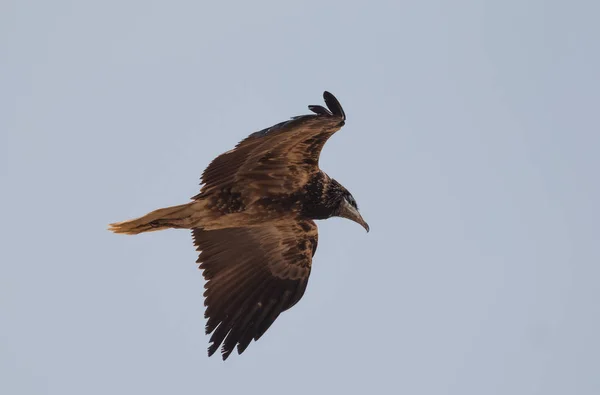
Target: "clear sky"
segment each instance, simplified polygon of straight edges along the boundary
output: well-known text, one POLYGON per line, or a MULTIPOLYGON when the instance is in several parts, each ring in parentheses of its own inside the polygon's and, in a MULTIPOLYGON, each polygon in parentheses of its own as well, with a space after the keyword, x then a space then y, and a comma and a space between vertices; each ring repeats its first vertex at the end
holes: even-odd
POLYGON ((600 4, 596 1, 296 1, 29 1, 4 0, 0 4, 0 160, 2 222, 0 237, 0 394, 327 394, 600 394, 600 219, 599 24, 600 4), (262 339, 226 362, 206 356, 203 283, 189 231, 166 231, 132 237, 108 233, 106 224, 137 216, 159 207, 183 203, 198 192, 199 176, 208 162, 250 133, 307 111, 308 104, 321 104, 324 89, 335 93, 348 115, 347 125, 326 144, 320 166, 351 190, 372 230, 369 234, 351 221, 336 219, 319 222, 320 241, 305 297, 280 317, 262 339))

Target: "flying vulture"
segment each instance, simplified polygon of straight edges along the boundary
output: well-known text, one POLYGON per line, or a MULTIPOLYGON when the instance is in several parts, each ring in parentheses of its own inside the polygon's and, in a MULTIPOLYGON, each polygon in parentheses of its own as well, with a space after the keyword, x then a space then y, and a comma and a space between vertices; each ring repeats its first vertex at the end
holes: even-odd
POLYGON ((221 346, 222 358, 226 360, 235 347, 240 355, 253 339, 258 340, 282 312, 290 308, 300 300, 306 288, 318 239, 317 227, 314 221, 337 216, 349 219, 361 225, 368 231, 369 227, 359 213, 356 201, 347 189, 318 168, 320 153, 326 141, 345 124, 346 116, 338 100, 330 92, 323 92, 327 108, 317 105, 308 106, 314 114, 299 116, 252 134, 240 142, 236 147, 213 160, 203 173, 200 193, 185 204, 156 210, 139 218, 109 225, 114 233, 135 234, 172 228, 191 230, 199 256, 197 261, 205 279, 206 333, 211 335, 208 351, 209 357, 221 346))

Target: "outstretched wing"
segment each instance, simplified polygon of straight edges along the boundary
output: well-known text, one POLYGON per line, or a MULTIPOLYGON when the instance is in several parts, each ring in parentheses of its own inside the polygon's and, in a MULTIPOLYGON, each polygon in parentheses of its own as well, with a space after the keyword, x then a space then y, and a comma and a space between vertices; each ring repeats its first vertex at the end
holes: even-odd
POLYGON ((258 340, 280 314, 298 302, 305 291, 311 268, 312 257, 316 251, 318 236, 316 224, 312 221, 299 221, 291 219, 258 227, 244 228, 231 228, 207 231, 197 228, 192 231, 197 250, 201 251, 198 260, 206 280, 205 301, 206 334, 212 333, 210 346, 208 352, 210 357, 222 343, 222 356, 224 360, 228 357, 236 346, 240 354, 246 349, 252 339, 258 340))
POLYGON ((234 149, 219 156, 207 167, 202 176, 202 190, 200 195, 209 193, 213 190, 220 190, 232 188, 238 192, 262 191, 260 193, 282 193, 297 188, 307 182, 311 175, 318 171, 318 163, 321 150, 328 139, 343 126, 346 118, 341 105, 331 93, 323 92, 328 109, 321 106, 308 106, 317 115, 306 115, 297 117, 252 134, 238 144, 234 149))

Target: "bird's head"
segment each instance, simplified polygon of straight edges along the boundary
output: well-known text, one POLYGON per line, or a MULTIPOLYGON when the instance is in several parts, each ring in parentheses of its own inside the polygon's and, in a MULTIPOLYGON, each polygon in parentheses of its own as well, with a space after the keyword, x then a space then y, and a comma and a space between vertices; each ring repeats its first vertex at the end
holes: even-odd
POLYGON ((364 220, 359 212, 358 207, 356 201, 350 192, 340 184, 336 182, 339 185, 338 206, 333 215, 349 219, 359 224, 368 232, 370 228, 366 221, 364 220))

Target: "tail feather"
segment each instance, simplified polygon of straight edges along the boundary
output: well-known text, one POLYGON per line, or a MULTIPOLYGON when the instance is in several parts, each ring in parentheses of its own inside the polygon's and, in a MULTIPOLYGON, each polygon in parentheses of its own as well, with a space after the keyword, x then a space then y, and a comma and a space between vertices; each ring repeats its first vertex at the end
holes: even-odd
POLYGON ((113 223, 109 225, 109 230, 115 233, 129 234, 131 235, 146 232, 157 231, 172 228, 191 228, 193 215, 196 211, 195 202, 191 202, 186 204, 158 209, 138 218, 121 222, 113 223))

